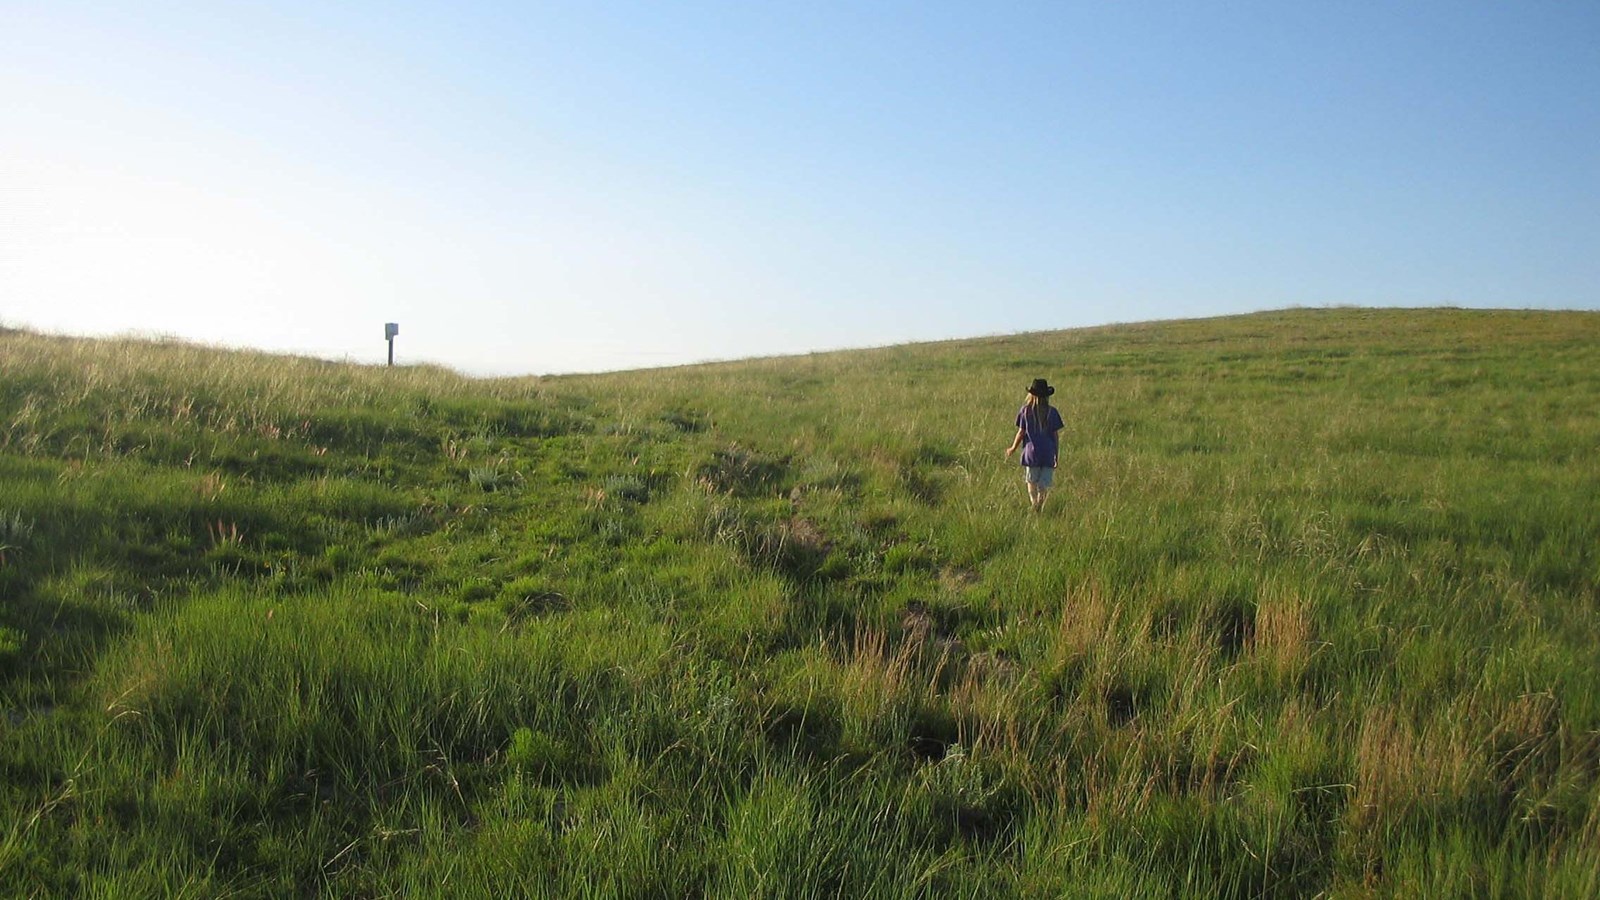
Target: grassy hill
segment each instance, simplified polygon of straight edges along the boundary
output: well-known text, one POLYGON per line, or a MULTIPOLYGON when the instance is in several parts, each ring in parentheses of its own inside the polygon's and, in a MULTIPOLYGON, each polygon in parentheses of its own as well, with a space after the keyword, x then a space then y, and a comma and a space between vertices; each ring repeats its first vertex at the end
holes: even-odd
POLYGON ((1038 334, 595 376, 477 382, 433 368, 367 368, 158 342, 93 341, 0 331, 0 893, 24 896, 1157 896, 1600 895, 1600 315, 1592 313, 1320 310, 1038 334), (1029 513, 1018 468, 1003 458, 1026 384, 1049 377, 1068 424, 1056 489, 1043 515, 1029 513))

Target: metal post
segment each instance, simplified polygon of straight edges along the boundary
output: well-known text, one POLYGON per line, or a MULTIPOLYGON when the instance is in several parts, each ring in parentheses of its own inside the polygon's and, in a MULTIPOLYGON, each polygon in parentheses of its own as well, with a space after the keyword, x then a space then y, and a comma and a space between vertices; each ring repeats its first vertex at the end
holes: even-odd
POLYGON ((392 367, 394 364, 394 340, 398 333, 398 323, 386 323, 385 328, 385 334, 388 345, 388 365, 392 367))

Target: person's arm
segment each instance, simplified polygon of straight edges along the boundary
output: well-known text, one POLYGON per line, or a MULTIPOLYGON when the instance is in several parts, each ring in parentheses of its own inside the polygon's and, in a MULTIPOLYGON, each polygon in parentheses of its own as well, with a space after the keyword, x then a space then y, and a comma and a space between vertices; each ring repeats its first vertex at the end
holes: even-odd
POLYGON ((1009 458, 1022 444, 1025 438, 1025 429, 1019 428, 1012 444, 1006 451, 1006 457, 1009 458))

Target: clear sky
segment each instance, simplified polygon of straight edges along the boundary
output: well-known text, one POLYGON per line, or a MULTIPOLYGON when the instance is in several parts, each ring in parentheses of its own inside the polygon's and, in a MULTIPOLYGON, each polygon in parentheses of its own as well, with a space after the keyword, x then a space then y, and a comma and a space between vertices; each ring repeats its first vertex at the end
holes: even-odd
POLYGON ((77 334, 162 333, 213 343, 381 362, 384 321, 399 321, 398 356, 488 375, 599 370, 1307 305, 1329 304, 1600 308, 1600 3, 1590 0, 1491 2, 705 2, 437 3, 0 1, 0 324, 77 334))

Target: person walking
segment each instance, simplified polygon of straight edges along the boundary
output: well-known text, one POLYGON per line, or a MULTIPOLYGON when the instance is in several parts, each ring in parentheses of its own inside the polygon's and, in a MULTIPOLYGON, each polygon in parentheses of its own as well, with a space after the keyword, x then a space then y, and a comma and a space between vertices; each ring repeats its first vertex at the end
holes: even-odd
POLYGON ((1006 453, 1008 460, 1018 448, 1022 448, 1021 459, 1031 507, 1036 512, 1041 511, 1051 488, 1058 455, 1058 435, 1065 425, 1057 409, 1050 403, 1049 398, 1056 390, 1042 378, 1037 378, 1027 389, 1028 397, 1016 416, 1017 433, 1006 453))

